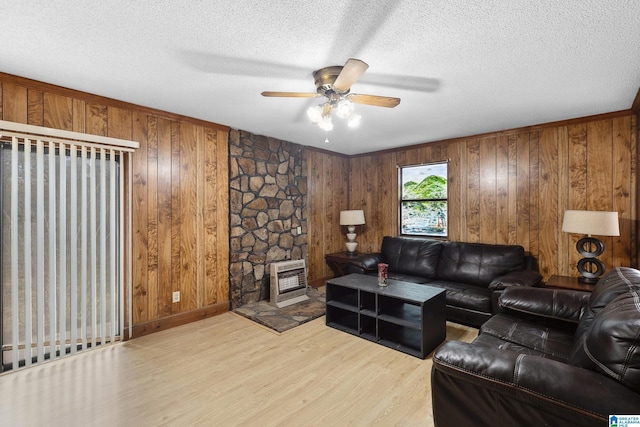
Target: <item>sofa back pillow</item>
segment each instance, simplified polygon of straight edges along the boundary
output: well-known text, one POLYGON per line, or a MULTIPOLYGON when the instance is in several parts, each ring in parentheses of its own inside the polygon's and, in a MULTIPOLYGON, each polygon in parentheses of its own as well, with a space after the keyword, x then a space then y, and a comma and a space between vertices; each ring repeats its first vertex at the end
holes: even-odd
POLYGON ((389 271, 424 277, 431 279, 435 278, 436 270, 442 247, 442 241, 420 238, 396 237, 384 236, 381 249, 382 257, 389 265, 389 271))
POLYGON ((622 383, 636 392, 640 392, 640 290, 636 289, 620 296, 609 304, 596 315, 584 341, 584 351, 593 362, 595 370, 622 383))
POLYGON ((574 335, 574 343, 568 359, 568 363, 577 366, 589 369, 594 369, 593 361, 588 357, 584 351, 584 341, 588 332, 591 327, 596 316, 612 301, 621 295, 638 288, 640 285, 640 271, 627 267, 617 267, 610 270, 601 277, 591 294, 587 305, 583 314, 582 314, 574 335))
POLYGON ((523 247, 518 245, 501 245, 459 242, 443 242, 443 247, 437 269, 437 275, 438 279, 469 284, 486 287, 497 277, 513 271, 523 270, 525 264, 523 247))

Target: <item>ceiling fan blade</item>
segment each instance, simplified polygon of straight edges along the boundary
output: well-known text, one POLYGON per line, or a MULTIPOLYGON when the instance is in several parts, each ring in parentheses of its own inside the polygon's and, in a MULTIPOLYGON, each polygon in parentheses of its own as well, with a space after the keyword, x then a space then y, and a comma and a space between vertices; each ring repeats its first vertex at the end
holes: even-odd
POLYGON ((287 97, 308 98, 320 96, 316 93, 291 92, 264 91, 261 94, 266 97, 287 97))
POLYGON ((395 107, 401 102, 400 98, 389 97, 372 95, 360 94, 352 94, 347 97, 354 103, 391 108, 395 107))
POLYGON ((352 85, 358 80, 367 69, 369 65, 362 61, 351 57, 345 64, 342 70, 333 84, 333 89, 338 92, 345 92, 349 90, 352 85))

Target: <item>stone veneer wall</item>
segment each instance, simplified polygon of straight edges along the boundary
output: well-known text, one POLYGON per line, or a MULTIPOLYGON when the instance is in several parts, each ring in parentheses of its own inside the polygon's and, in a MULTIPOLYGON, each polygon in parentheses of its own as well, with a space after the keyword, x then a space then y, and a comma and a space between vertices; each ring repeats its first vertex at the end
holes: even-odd
POLYGON ((231 129, 229 136, 230 236, 230 293, 231 309, 270 297, 269 267, 271 263, 291 259, 308 259, 307 232, 307 186, 305 149, 301 145, 231 129))

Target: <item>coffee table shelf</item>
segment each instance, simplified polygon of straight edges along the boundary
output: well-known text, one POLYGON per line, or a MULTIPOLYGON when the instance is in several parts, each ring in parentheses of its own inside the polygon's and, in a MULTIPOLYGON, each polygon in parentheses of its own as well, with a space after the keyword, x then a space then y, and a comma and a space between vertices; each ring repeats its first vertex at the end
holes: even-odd
POLYGON ((345 303, 341 301, 332 301, 330 306, 335 307, 344 310, 357 313, 359 309, 355 306, 345 303))
POLYGON ((389 324, 383 326, 381 331, 380 344, 410 354, 415 355, 420 352, 420 331, 415 329, 408 329, 399 327, 398 325, 389 324))
POLYGON ((378 286, 376 277, 358 274, 352 274, 326 281, 326 325, 340 330, 423 359, 446 338, 445 290, 407 282, 390 280, 387 287, 378 286))

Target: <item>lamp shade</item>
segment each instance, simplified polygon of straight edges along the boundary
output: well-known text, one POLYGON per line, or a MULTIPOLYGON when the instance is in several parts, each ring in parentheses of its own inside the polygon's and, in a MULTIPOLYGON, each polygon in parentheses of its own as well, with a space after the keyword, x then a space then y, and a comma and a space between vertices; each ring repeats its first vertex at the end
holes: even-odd
POLYGON ((581 234, 603 236, 619 236, 618 212, 577 210, 565 210, 562 228, 562 232, 581 234))
POLYGON ((365 224, 364 214, 363 210, 348 210, 340 212, 340 225, 360 225, 365 224))

